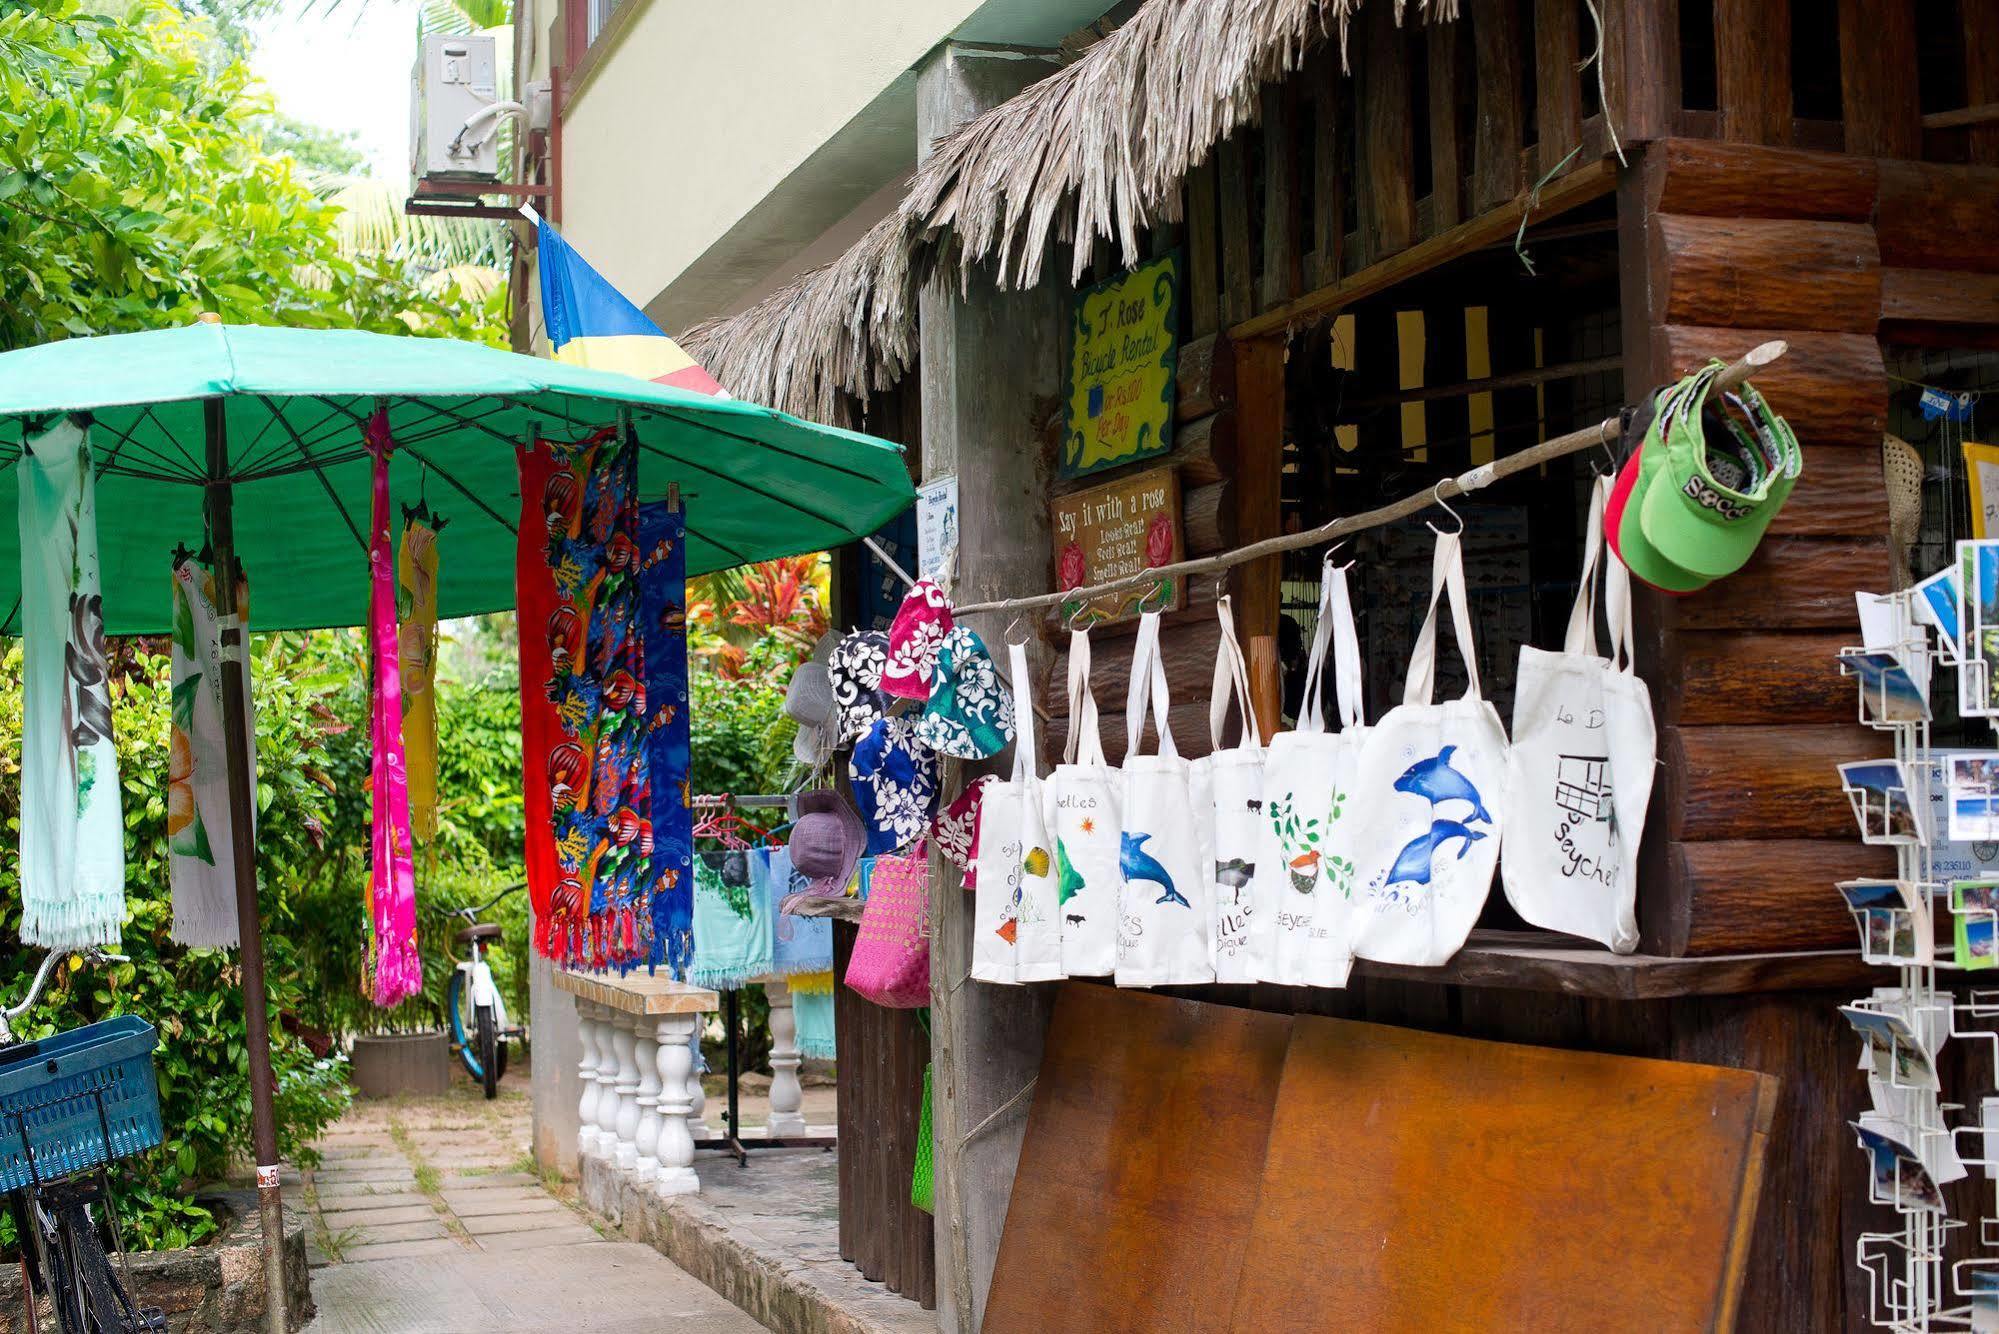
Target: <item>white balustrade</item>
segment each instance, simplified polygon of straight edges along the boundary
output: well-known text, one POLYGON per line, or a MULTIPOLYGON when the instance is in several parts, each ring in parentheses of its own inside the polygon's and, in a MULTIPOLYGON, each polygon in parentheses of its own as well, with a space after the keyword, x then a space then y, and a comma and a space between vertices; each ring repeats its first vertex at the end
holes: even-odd
POLYGON ((613 1045, 616 1061, 613 1087, 615 1098, 611 1131, 613 1138, 611 1157, 620 1171, 629 1174, 635 1170, 637 1159, 636 1136, 640 1113, 635 1094, 641 1082, 635 1055, 636 1035, 632 1016, 620 1013, 613 1016, 613 1045))
POLYGON ((656 1180, 660 1165, 657 1156, 661 1119, 658 1107, 661 1088, 657 1060, 656 1023, 645 1016, 634 1016, 636 1032, 635 1055, 640 1081, 634 1098, 641 1112, 635 1134, 636 1159, 631 1176, 635 1185, 646 1187, 656 1180))
POLYGON ((765 978, 764 987, 769 1006, 769 1019, 772 1041, 770 1061, 772 1073, 769 1095, 770 1110, 767 1133, 772 1138, 805 1135, 806 1123, 801 1113, 802 1089, 798 1076, 801 1057, 796 1044, 796 1026, 793 999, 787 982, 781 978, 765 978))
POLYGON ((602 1055, 599 1044, 602 1029, 600 1018, 604 1008, 589 1001, 579 1000, 576 1005, 580 1046, 578 1069, 582 1089, 578 1107, 579 1116, 578 1153, 581 1158, 594 1157, 597 1152, 597 1101, 601 1090, 595 1075, 602 1055))
POLYGON ((687 1120, 690 1132, 697 1140, 713 1133, 705 1121, 706 1095, 700 1067, 700 1043, 706 1016, 696 1016, 689 1042, 690 1050, 690 1065, 687 1083, 690 1108, 687 1120))
POLYGON ((661 1015, 657 1020, 657 1057, 661 1088, 660 1101, 661 1125, 656 1152, 660 1165, 653 1187, 660 1197, 699 1191, 699 1181, 693 1168, 694 1142, 687 1123, 692 1104, 687 1092, 692 1055, 688 1039, 699 1017, 694 1014, 661 1015))

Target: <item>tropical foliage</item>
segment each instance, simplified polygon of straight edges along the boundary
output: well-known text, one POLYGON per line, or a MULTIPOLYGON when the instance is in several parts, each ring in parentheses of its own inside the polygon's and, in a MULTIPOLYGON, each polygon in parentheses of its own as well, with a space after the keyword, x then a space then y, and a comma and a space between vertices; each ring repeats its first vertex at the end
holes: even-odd
POLYGON ((688 614, 690 651, 725 679, 736 680, 755 673, 748 656, 754 647, 775 641, 781 655, 800 662, 830 627, 830 560, 822 553, 759 563, 701 576, 690 581, 688 614))

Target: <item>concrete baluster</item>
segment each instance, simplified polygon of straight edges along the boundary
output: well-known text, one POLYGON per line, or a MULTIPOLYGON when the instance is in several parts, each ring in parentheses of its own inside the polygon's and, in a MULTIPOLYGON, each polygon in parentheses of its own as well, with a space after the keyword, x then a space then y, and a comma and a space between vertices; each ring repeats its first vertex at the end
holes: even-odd
POLYGON ((616 1062, 613 1087, 615 1099, 611 1131, 613 1139, 611 1155, 616 1166, 621 1172, 629 1174, 635 1169, 637 1160, 636 1135, 640 1114, 635 1095, 641 1081, 635 1054, 636 1034, 634 1028, 635 1016, 620 1011, 613 1016, 613 1046, 616 1062))
POLYGON ((691 1014, 660 1016, 657 1021, 657 1058, 661 1087, 659 1106, 661 1122, 657 1151, 660 1168, 653 1187, 661 1197, 699 1191, 699 1181, 693 1168, 694 1142, 686 1121, 692 1104, 686 1092, 692 1053, 688 1040, 698 1016, 691 1014))
POLYGON ((706 1015, 695 1015, 689 1040, 690 1060, 687 1084, 690 1107, 688 1122, 690 1133, 698 1140, 711 1134, 712 1130, 705 1122, 706 1095, 700 1065, 700 1043, 706 1015))
POLYGON ((771 1066, 772 1076, 769 1092, 770 1112, 767 1133, 772 1138, 804 1135, 806 1124, 801 1112, 802 1090, 798 1076, 800 1056, 796 1043, 796 1026, 793 999, 788 985, 782 978, 765 980, 764 987, 769 1006, 769 1021, 772 1038, 771 1066))
POLYGON ((636 1159, 632 1177, 634 1184, 644 1188, 657 1178, 659 1167, 657 1149, 661 1123, 658 1107, 662 1085, 659 1077, 655 1021, 644 1015, 635 1018, 636 1033, 635 1054, 640 1080, 635 1096, 640 1114, 635 1136, 636 1159))
POLYGON ((597 1152, 597 1104, 600 1088, 595 1075, 601 1059, 599 1044, 601 1032, 599 1020, 601 1009, 597 1004, 579 999, 576 1004, 580 1050, 578 1069, 581 1085, 581 1095, 578 1106, 579 1123, 578 1150, 580 1158, 594 1157, 597 1152))

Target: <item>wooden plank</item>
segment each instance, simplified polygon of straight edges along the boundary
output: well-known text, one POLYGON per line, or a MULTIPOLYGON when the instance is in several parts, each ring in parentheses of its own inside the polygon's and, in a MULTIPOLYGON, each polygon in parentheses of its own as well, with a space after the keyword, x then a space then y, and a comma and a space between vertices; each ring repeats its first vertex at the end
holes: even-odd
POLYGON ((1653 290, 1662 322, 1737 327, 1777 325, 1822 331, 1869 332, 1877 326, 1880 307, 1880 263, 1872 227, 1857 223, 1798 220, 1704 218, 1655 213, 1648 226, 1648 259, 1654 268, 1653 290))
POLYGON ((1193 1334, 1227 1328, 1257 1201, 1254 1166, 1262 1160, 1292 1021, 1282 1016, 1067 981, 1057 992, 983 1329, 986 1334, 1104 1329, 1193 1334), (1166 1109, 1197 1107, 1199 1115, 1165 1115, 1166 1109))
POLYGON ((1595 1328, 1701 1332, 1728 1327, 1777 1081, 1759 1073, 1475 1040, 1311 1016, 1297 1016, 1271 1126, 1248 1250, 1256 1261, 1242 1268, 1231 1329, 1269 1334, 1329 1330, 1551 1329, 1572 1327, 1583 1308, 1595 1328), (1328 1219, 1348 1244, 1327 1244, 1328 1219), (1369 1133, 1328 1133, 1328 1127, 1371 1128, 1369 1133))
POLYGON ((1886 587, 1889 579, 1886 545, 1878 540, 1841 541, 1766 537, 1755 556, 1737 573, 1699 593, 1672 601, 1673 622, 1679 629, 1844 629, 1851 633, 1858 619, 1851 593, 1856 589, 1886 587))
POLYGON ((1360 204, 1361 250, 1371 263, 1407 249, 1416 237, 1415 196, 1410 164, 1415 152, 1407 44, 1388 6, 1362 11, 1356 18, 1363 48, 1355 66, 1358 136, 1355 180, 1360 204))
POLYGON ((1313 256, 1307 271, 1309 283, 1315 288, 1336 281, 1344 271, 1343 261, 1345 192, 1341 149, 1347 137, 1340 113, 1345 78, 1338 60, 1329 56, 1320 62, 1319 76, 1315 81, 1314 113, 1317 119, 1314 131, 1313 256))
MULTIPOLYGON (((1237 415, 1234 408, 1176 425, 1174 448, 1168 454, 1145 462, 1140 471, 1165 466, 1178 468, 1183 488, 1205 487, 1235 474, 1237 453, 1237 415)), ((1064 496, 1102 484, 1108 479, 1103 474, 1056 480, 1049 484, 1049 493, 1054 496, 1064 496)))
MULTIPOLYGON (((1282 531, 1281 493, 1284 456, 1286 343, 1279 338, 1236 342, 1239 394, 1237 456, 1234 482, 1236 540, 1245 544, 1276 536, 1282 531)), ((1280 612, 1281 557, 1271 557, 1236 567, 1229 575, 1239 636, 1277 635, 1280 612)))
MULTIPOLYGON (((1790 143, 1792 122, 1791 22, 1790 0, 1714 0, 1714 35, 1717 90, 1723 139, 1735 142, 1778 145, 1790 143)), ((1823 16, 1810 15, 1803 21, 1824 22, 1823 16)))
POLYGON ((1472 209, 1475 214, 1491 210, 1520 194, 1526 184, 1521 167, 1524 115, 1521 70, 1521 39, 1517 9, 1509 0, 1479 6, 1472 15, 1477 93, 1476 129, 1472 173, 1472 209))
POLYGON ((1524 194, 1503 206, 1485 211, 1380 263, 1371 264, 1336 283, 1255 317, 1232 324, 1229 333, 1238 342, 1285 331, 1289 326, 1316 320, 1467 254, 1513 239, 1523 216, 1542 221, 1609 194, 1616 186, 1615 162, 1594 162, 1545 186, 1530 211, 1524 194))
POLYGON ((1644 885, 1640 892, 1641 950, 1681 956, 1709 956, 1753 952, 1852 950, 1858 945, 1854 924, 1834 886, 1843 879, 1895 875, 1894 849, 1860 844, 1852 835, 1850 816, 1848 836, 1822 839, 1763 839, 1669 842, 1665 858, 1669 872, 1664 883, 1644 885))
POLYGON ((1881 271, 1881 321, 1942 325, 1999 326, 1999 274, 1972 274, 1933 270, 1894 268, 1881 271))
POLYGON ((1224 481, 1191 489, 1182 489, 1182 511, 1185 555, 1189 558, 1216 554, 1240 545, 1233 482, 1224 481))
POLYGON ((1878 341, 1873 334, 1847 334, 1669 325, 1651 330, 1649 339, 1664 370, 1659 378, 1680 376, 1715 356, 1731 360, 1749 348, 1774 338, 1784 338, 1791 347, 1785 356, 1758 374, 1754 382, 1774 409, 1784 415, 1805 446, 1834 445, 1878 449, 1886 421, 1888 383, 1878 341))
POLYGON ((1261 146, 1263 157, 1263 190, 1264 198, 1262 271, 1259 283, 1259 310, 1276 305, 1296 295, 1301 284, 1301 258, 1298 231, 1295 147, 1292 130, 1291 101, 1287 85, 1270 84, 1263 89, 1261 146))
POLYGON ((1577 70, 1580 54, 1580 9, 1572 0, 1535 0, 1534 24, 1537 149, 1537 180, 1555 169, 1582 141, 1582 74, 1577 70))
POLYGON ((1185 287, 1190 313, 1190 327, 1196 340, 1211 336, 1221 325, 1220 241, 1216 208, 1216 165, 1212 157, 1193 169, 1187 176, 1184 187, 1186 193, 1187 271, 1185 287))
POLYGON ((1217 148, 1220 200, 1228 202, 1220 208, 1221 230, 1221 304, 1223 325, 1232 326, 1251 315, 1254 307, 1255 276, 1252 271, 1248 211, 1241 203, 1248 198, 1248 180, 1243 132, 1236 134, 1217 148))
POLYGON ((1880 169, 1880 193, 1876 230, 1883 266, 1999 273, 1999 246, 1992 241, 1993 218, 1999 215, 1999 168, 1908 162, 1883 162, 1880 169))
MULTIPOLYGON (((838 1138, 847 1148, 836 1156, 836 1186, 838 1203, 838 1253, 848 1264, 856 1263, 861 1225, 861 1207, 855 1187, 855 1166, 860 1138, 865 1135, 868 1122, 865 1109, 861 1106, 862 1080, 836 1080, 836 1128, 838 1138)), ((835 987, 835 1029, 850 1052, 860 1039, 863 1019, 858 1010, 868 1002, 844 984, 835 987)), ((832 927, 835 977, 844 980, 857 937, 858 924, 835 921, 832 927)))
POLYGON ((1232 346, 1226 333, 1213 333, 1181 345, 1176 364, 1176 422, 1182 424, 1214 414, 1232 405, 1235 398, 1235 364, 1232 346))
POLYGON ((1883 738, 1855 723, 1837 725, 1680 727, 1660 728, 1659 745, 1662 767, 1647 834, 1673 841, 1804 838, 1858 839, 1858 829, 1838 780, 1838 764, 1882 757, 1883 738))
POLYGON ((1674 138, 1649 145, 1644 155, 1645 197, 1649 212, 1740 218, 1784 218, 1871 222, 1879 186, 1876 162, 1872 158, 1697 139, 1674 138))
POLYGON ((1457 225, 1463 218, 1462 185, 1466 175, 1457 112, 1459 27, 1454 23, 1433 23, 1425 26, 1428 82, 1428 117, 1431 175, 1431 220, 1434 231, 1441 232, 1457 225))
MULTIPOLYGON (((1995 113, 1999 112, 1999 0, 1960 0, 1967 104, 1995 113)), ((1991 116, 1967 129, 1967 153, 1971 163, 1999 167, 1999 114, 1991 116)))
POLYGON ((1620 0, 1607 23, 1606 86, 1621 138, 1630 145, 1670 136, 1680 105, 1681 72, 1678 12, 1679 0, 1620 0))
POLYGON ((1660 727, 1742 724, 1802 725, 1850 723, 1857 718, 1856 686, 1838 673, 1835 656, 1853 642, 1850 634, 1790 633, 1747 631, 1685 631, 1672 637, 1666 647, 1668 658, 1658 663, 1657 679, 1671 684, 1655 698, 1655 714, 1660 727))
POLYGON ((1922 137, 1914 6, 1906 0, 1838 0, 1841 82, 1846 151, 1857 155, 1887 158, 1916 158, 1921 155, 1922 137))
POLYGON ((1804 451, 1804 471, 1783 508, 1772 521, 1768 533, 1781 536, 1857 537, 1866 534, 1888 534, 1888 502, 1880 454, 1874 449, 1815 446, 1804 451))

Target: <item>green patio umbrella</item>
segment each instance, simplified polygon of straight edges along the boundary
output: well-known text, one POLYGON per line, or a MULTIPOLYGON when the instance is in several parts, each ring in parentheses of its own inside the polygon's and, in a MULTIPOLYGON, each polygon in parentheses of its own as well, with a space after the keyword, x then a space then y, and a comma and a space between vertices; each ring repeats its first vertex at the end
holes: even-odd
MULTIPOLYGON (((170 558, 177 545, 213 542, 220 614, 232 614, 237 560, 257 579, 255 629, 356 625, 365 621, 370 468, 361 428, 374 409, 385 409, 396 442, 391 493, 406 503, 421 496, 451 520, 439 595, 444 616, 511 608, 518 500, 514 447, 536 433, 559 440, 627 422, 638 440, 641 492, 657 498, 676 487, 687 512, 689 573, 834 547, 867 536, 910 504, 914 492, 896 446, 752 405, 450 340, 202 323, 182 328, 66 341, 0 354, 0 587, 0 633, 18 633, 20 574, 15 461, 43 418, 85 413, 93 423, 105 627, 111 635, 168 631, 170 558)), ((225 672, 223 694, 256 1154, 271 1330, 284 1330, 281 1211, 249 780, 242 674, 225 672)))

